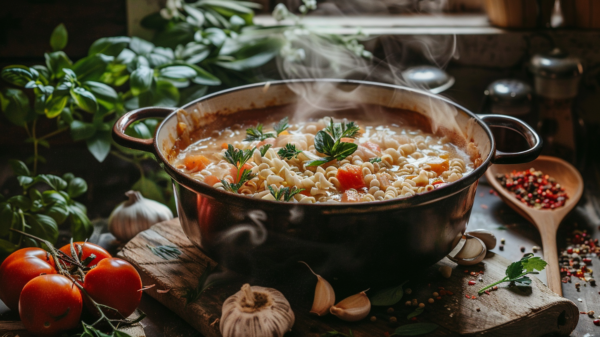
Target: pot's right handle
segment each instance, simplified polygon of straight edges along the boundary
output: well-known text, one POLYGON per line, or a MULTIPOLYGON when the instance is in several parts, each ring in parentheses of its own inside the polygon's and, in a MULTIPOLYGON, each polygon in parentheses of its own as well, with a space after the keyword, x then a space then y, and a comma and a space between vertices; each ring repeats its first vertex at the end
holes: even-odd
POLYGON ((173 108, 155 107, 146 107, 131 111, 125 114, 120 118, 117 121, 114 125, 112 135, 116 143, 124 147, 130 148, 147 152, 155 153, 154 148, 154 138, 148 139, 141 139, 130 136, 124 133, 128 126, 134 122, 142 119, 151 118, 165 118, 175 110, 173 108))
POLYGON ((495 164, 513 164, 530 162, 536 159, 540 154, 542 150, 542 141, 535 131, 528 125, 519 119, 509 116, 503 115, 491 114, 489 115, 478 115, 484 123, 491 127, 500 127, 512 130, 523 136, 526 140, 530 148, 524 151, 512 153, 496 150, 491 162, 495 164))

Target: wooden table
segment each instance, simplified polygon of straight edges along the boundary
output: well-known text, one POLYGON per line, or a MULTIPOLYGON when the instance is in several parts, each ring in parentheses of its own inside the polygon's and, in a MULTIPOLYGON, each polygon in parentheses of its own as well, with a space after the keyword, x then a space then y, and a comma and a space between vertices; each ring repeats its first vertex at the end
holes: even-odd
MULTIPOLYGON (((486 229, 491 231, 500 239, 505 238, 504 250, 500 251, 497 246, 493 251, 510 260, 518 260, 522 255, 520 248, 524 246, 527 252, 531 252, 533 246, 541 246, 540 236, 534 227, 501 201, 499 197, 490 193, 490 187, 483 177, 479 185, 468 229, 486 229)), ((161 304, 148 296, 144 295, 140 307, 148 316, 142 321, 147 337, 167 336, 182 337, 201 336, 191 326, 161 304)), ((558 237, 558 246, 564 248, 566 235, 576 228, 581 230, 585 229, 595 237, 600 237, 598 227, 600 220, 598 203, 600 198, 596 184, 589 184, 578 206, 563 222, 558 237)), ((574 279, 572 283, 563 284, 563 295, 577 304, 581 311, 595 310, 600 315, 600 287, 583 286, 577 292, 574 279)), ((587 315, 582 315, 578 326, 571 336, 576 337, 591 336, 600 333, 600 327, 595 326, 587 315)), ((100 243, 113 249, 117 247, 110 245, 113 236, 105 232, 99 239, 100 243)), ((0 302, 0 319, 4 320, 14 318, 13 314, 7 313, 7 309, 0 302)), ((594 261, 592 267, 596 273, 600 273, 600 261, 594 261)), ((538 277, 545 282, 545 274, 541 273, 538 277)), ((538 251, 535 255, 542 256, 542 252, 538 251)))

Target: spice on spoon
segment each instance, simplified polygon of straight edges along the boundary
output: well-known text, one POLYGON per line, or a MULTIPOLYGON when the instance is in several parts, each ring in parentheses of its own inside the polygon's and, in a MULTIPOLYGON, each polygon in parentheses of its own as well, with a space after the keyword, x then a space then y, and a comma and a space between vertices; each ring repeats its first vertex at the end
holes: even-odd
POLYGON ((525 171, 514 171, 510 174, 498 175, 497 179, 504 188, 514 193, 516 198, 528 206, 538 209, 554 209, 563 206, 568 198, 566 191, 553 177, 531 168, 525 171))

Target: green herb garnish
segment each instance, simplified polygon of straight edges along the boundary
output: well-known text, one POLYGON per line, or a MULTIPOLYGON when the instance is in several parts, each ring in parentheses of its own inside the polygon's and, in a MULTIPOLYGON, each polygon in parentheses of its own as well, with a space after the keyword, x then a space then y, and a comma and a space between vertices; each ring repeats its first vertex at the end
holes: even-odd
POLYGON ((278 151, 278 155, 282 158, 285 159, 290 160, 293 158, 297 158, 297 157, 302 151, 297 149, 295 145, 293 144, 288 143, 282 148, 278 151))
POLYGON ((154 254, 164 259, 165 260, 175 259, 179 257, 182 253, 176 246, 170 245, 164 245, 153 247, 155 246, 146 245, 152 252, 154 254))
POLYGON ((276 138, 276 136, 272 133, 263 133, 263 126, 262 124, 258 124, 255 128, 250 128, 246 129, 246 133, 247 135, 245 139, 243 140, 248 141, 263 141, 268 138, 276 138))
POLYGON ((289 123, 288 125, 289 120, 288 117, 284 117, 283 119, 274 125, 274 129, 276 132, 278 137, 282 132, 283 132, 289 128, 289 123))
POLYGON ((369 162, 374 164, 375 163, 381 162, 383 160, 379 157, 372 157, 374 158, 370 158, 369 161, 369 162))
POLYGON ((295 195, 303 191, 305 190, 303 189, 299 189, 295 186, 294 185, 291 189, 288 187, 282 187, 278 190, 276 191, 272 186, 268 186, 269 189, 274 198, 280 202, 283 197, 283 201, 289 202, 292 198, 295 195))
MULTIPOLYGON (((222 183, 225 190, 235 193, 238 193, 239 189, 248 181, 252 179, 254 177, 254 173, 253 175, 250 170, 246 169, 242 172, 242 173, 241 177, 237 183, 231 183, 226 180, 221 180, 221 184, 222 183)), ((238 169, 238 173, 239 175, 239 171, 238 169)))
POLYGON ((402 299, 404 291, 403 292, 403 287, 406 281, 398 286, 389 288, 382 289, 373 295, 370 300, 373 306, 392 306, 398 303, 402 299))
POLYGON ((264 157, 266 153, 272 146, 271 144, 267 144, 263 146, 259 149, 259 150, 261 154, 261 157, 264 157))
POLYGON ((326 155, 327 157, 312 160, 307 163, 307 166, 318 166, 326 163, 332 160, 342 160, 354 153, 358 147, 358 145, 354 143, 344 142, 341 141, 342 138, 355 138, 358 134, 360 129, 353 122, 347 123, 334 123, 332 118, 329 126, 323 130, 321 130, 316 134, 314 142, 317 151, 326 155))
POLYGON ((250 170, 244 169, 240 176, 240 171, 246 162, 251 158, 253 154, 257 147, 247 150, 242 150, 234 148, 231 144, 228 144, 228 148, 224 155, 224 159, 233 165, 237 168, 237 173, 235 178, 240 177, 239 181, 236 183, 231 183, 225 180, 220 180, 226 190, 235 193, 243 186, 243 184, 254 177, 250 170))
POLYGON ((479 290, 479 294, 481 294, 486 290, 498 284, 505 282, 513 282, 517 285, 522 286, 530 286, 532 281, 527 275, 530 274, 537 274, 545 268, 548 263, 539 257, 534 257, 532 253, 524 255, 521 260, 514 262, 506 268, 506 277, 479 290))
POLYGON ((418 308, 416 309, 407 316, 407 319, 410 319, 419 315, 424 312, 424 308, 418 308))

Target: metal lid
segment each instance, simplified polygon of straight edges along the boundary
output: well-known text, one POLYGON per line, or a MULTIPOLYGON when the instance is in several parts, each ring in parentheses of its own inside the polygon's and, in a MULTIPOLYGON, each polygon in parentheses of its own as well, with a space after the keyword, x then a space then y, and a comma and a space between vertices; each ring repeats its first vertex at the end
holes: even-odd
POLYGON ((530 71, 537 76, 554 79, 579 77, 583 72, 583 68, 580 59, 574 56, 569 55, 567 52, 555 47, 551 52, 537 54, 532 57, 529 67, 530 71))
POLYGON ((532 100, 532 90, 531 86, 521 80, 513 79, 501 79, 491 83, 485 92, 493 104, 510 105, 526 104, 532 100))
POLYGON ((408 85, 421 89, 426 89, 435 94, 440 93, 448 89, 453 85, 455 81, 453 77, 448 75, 445 71, 436 67, 427 65, 411 67, 402 72, 403 78, 407 81, 408 85))

